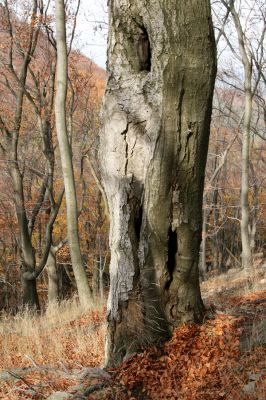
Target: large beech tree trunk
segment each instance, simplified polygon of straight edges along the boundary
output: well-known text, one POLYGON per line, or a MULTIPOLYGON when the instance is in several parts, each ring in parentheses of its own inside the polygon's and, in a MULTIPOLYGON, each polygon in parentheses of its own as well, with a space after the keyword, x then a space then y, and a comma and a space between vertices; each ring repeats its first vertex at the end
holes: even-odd
POLYGON ((202 320, 204 310, 199 285, 198 261, 201 238, 203 185, 208 143, 214 81, 216 68, 214 39, 209 0, 170 0, 163 2, 156 0, 109 0, 110 23, 108 49, 108 79, 103 108, 104 125, 101 134, 99 155, 102 177, 108 201, 110 217, 110 243, 111 251, 110 274, 111 283, 108 304, 108 331, 106 347, 107 365, 114 365, 130 354, 149 344, 156 344, 170 336, 173 328, 181 323, 202 320))

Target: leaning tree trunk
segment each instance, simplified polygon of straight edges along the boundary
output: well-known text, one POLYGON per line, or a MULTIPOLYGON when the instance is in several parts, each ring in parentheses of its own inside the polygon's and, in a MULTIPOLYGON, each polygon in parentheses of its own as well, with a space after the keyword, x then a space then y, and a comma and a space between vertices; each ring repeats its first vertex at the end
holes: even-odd
POLYGON ((202 320, 204 310, 199 285, 198 261, 201 238, 203 185, 208 143, 214 81, 216 68, 215 55, 215 45, 209 0, 170 0, 166 2, 139 0, 111 0, 109 4, 110 20, 108 51, 108 79, 103 108, 104 124, 101 135, 99 158, 101 163, 102 178, 108 201, 110 217, 110 242, 111 252, 110 275, 111 284, 108 302, 108 330, 106 348, 107 364, 114 365, 133 352, 148 344, 155 344, 170 336, 173 328, 181 323, 202 320))
POLYGON ((90 304, 92 297, 85 270, 83 264, 79 241, 78 228, 78 217, 76 191, 70 145, 67 134, 66 117, 67 74, 68 74, 66 34, 65 21, 65 15, 64 0, 56 0, 56 31, 57 53, 57 87, 55 103, 56 124, 56 128, 59 146, 65 190, 67 213, 67 226, 68 240, 70 251, 73 271, 74 273, 80 302, 82 306, 86 307, 90 304))

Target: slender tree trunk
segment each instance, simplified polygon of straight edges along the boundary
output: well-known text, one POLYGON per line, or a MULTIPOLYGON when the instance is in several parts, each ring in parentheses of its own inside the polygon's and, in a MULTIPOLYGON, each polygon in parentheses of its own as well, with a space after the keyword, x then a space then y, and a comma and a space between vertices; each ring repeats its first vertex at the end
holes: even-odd
POLYGON ((28 226, 28 221, 25 206, 23 186, 23 178, 19 170, 18 164, 17 147, 18 138, 15 132, 12 141, 12 145, 11 158, 14 162, 10 169, 11 175, 13 182, 14 194, 14 198, 19 229, 20 240, 19 240, 21 264, 22 299, 22 305, 31 308, 39 309, 40 306, 38 297, 36 279, 33 275, 36 267, 36 261, 35 252, 31 242, 28 226))
POLYGON ((73 269, 77 286, 80 303, 86 307, 89 303, 91 299, 91 294, 85 270, 83 265, 80 247, 78 231, 78 220, 77 201, 75 184, 70 144, 68 140, 66 120, 66 105, 67 83, 67 48, 66 41, 65 18, 64 0, 56 0, 56 29, 57 51, 57 87, 55 103, 56 127, 60 153, 65 189, 67 212, 67 219, 68 239, 73 269))
POLYGON ((236 11, 233 0, 230 0, 230 9, 236 29, 238 37, 238 44, 244 70, 245 79, 244 84, 245 104, 243 128, 242 143, 242 166, 241 189, 241 231, 242 253, 242 265, 245 269, 251 267, 251 250, 249 230, 249 221, 250 215, 248 198, 249 192, 249 164, 250 154, 249 156, 250 148, 250 130, 252 114, 252 63, 248 48, 246 45, 246 40, 239 16, 236 11))
POLYGON ((56 254, 53 249, 52 246, 48 257, 47 263, 48 277, 48 300, 49 304, 57 303, 59 299, 59 279, 57 271, 56 258, 56 254))
POLYGON ((40 310, 40 306, 39 301, 37 290, 36 279, 25 279, 22 275, 22 281, 23 301, 23 305, 30 308, 31 309, 40 310))
POLYGON ((205 202, 205 206, 203 203, 203 215, 202 234, 201 253, 201 266, 200 270, 201 278, 204 280, 205 277, 207 272, 206 255, 207 246, 207 233, 208 235, 207 226, 207 218, 208 218, 206 206, 206 199, 205 202))
POLYGON ((251 247, 249 231, 249 219, 250 215, 248 198, 249 192, 249 162, 250 140, 250 129, 252 110, 251 78, 252 80, 251 66, 247 66, 245 69, 245 112, 243 129, 242 146, 242 167, 241 190, 241 231, 242 253, 242 264, 245 269, 251 267, 251 247))
POLYGON ((256 247, 256 243, 255 238, 256 240, 257 222, 258 213, 259 203, 259 198, 258 200, 259 193, 259 189, 256 182, 255 181, 253 188, 253 208, 254 208, 252 216, 252 220, 250 236, 250 244, 252 252, 253 254, 254 252, 256 247))
POLYGON ((110 20, 108 51, 108 67, 109 73, 103 111, 105 121, 101 136, 99 156, 103 181, 108 201, 110 217, 110 245, 111 249, 110 278, 111 282, 108 303, 108 331, 106 347, 106 364, 113 365, 145 345, 158 343, 170 336, 174 327, 182 323, 202 320, 204 309, 200 293, 198 264, 202 224, 202 200, 205 168, 208 144, 213 88, 216 68, 215 57, 215 44, 211 20, 209 0, 171 0, 164 2, 157 0, 148 3, 144 0, 111 0, 109 4, 110 20))
MULTIPOLYGON (((208 219, 210 212, 208 212, 206 207, 208 198, 207 197, 207 192, 203 196, 203 215, 202 238, 202 244, 201 269, 201 273, 203 277, 207 271, 206 258, 207 246, 208 224, 208 219)), ((208 182, 211 188, 215 180, 217 185, 219 177, 220 172, 224 165, 226 161, 227 156, 234 142, 236 137, 227 145, 227 146, 222 155, 219 163, 217 166, 217 157, 215 158, 214 169, 213 173, 208 182)), ((215 226, 218 221, 216 214, 218 195, 218 191, 216 187, 212 194, 210 204, 212 205, 215 222, 215 226)), ((216 152, 217 154, 218 149, 217 147, 216 152)))

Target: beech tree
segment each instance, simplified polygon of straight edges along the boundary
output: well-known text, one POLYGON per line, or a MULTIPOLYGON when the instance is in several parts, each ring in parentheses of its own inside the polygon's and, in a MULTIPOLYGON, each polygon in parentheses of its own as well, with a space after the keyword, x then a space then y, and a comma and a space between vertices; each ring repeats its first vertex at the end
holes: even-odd
MULTIPOLYGON (((55 260, 56 252, 66 241, 53 234, 54 224, 57 218, 63 197, 64 191, 57 173, 56 146, 54 142, 54 112, 56 53, 56 46, 50 12, 50 2, 35 1, 22 3, 4 1, 0 8, 2 48, 0 54, 0 68, 1 72, 0 87, 3 99, 0 109, 0 152, 3 157, 7 182, 5 186, 12 190, 9 198, 13 199, 18 229, 12 232, 18 237, 18 245, 20 257, 21 277, 23 296, 23 303, 28 306, 39 307, 36 283, 43 271, 47 262, 50 281, 49 292, 49 300, 58 298, 57 278, 55 260)), ((74 56, 72 52, 70 69, 72 73, 67 81, 72 89, 68 98, 68 134, 72 137, 72 130, 75 99, 79 96, 75 83, 71 79, 74 72, 78 74, 78 68, 74 62, 74 56)), ((72 41, 75 31, 75 22, 68 25, 72 41)), ((81 81, 86 85, 83 90, 88 92, 88 78, 81 81)), ((88 288, 87 278, 82 264, 81 264, 85 282, 88 288)), ((90 98, 92 93, 87 93, 85 98, 90 98)), ((78 270, 75 263, 74 270, 78 270)))
MULTIPOLYGON (((265 35, 265 18, 264 3, 259 0, 254 1, 252 7, 244 1, 226 0, 221 0, 222 5, 226 8, 226 16, 231 16, 236 37, 231 37, 231 32, 227 29, 228 22, 219 28, 219 32, 224 38, 227 45, 235 59, 238 66, 237 76, 239 74, 239 70, 243 69, 243 81, 238 89, 243 95, 244 108, 243 113, 243 123, 240 122, 242 133, 242 149, 241 172, 241 194, 240 198, 241 210, 241 218, 240 222, 241 232, 242 254, 242 264, 243 268, 250 268, 252 265, 252 251, 255 246, 254 241, 256 229, 257 199, 256 186, 253 191, 254 197, 254 212, 252 216, 250 204, 250 179, 251 159, 250 155, 251 151, 251 142, 252 134, 258 135, 259 138, 264 139, 260 134, 257 126, 260 118, 255 116, 254 99, 259 98, 259 84, 263 77, 261 73, 261 68, 263 62, 265 35), (256 75, 254 66, 258 69, 256 75)), ((236 84, 230 82, 231 86, 236 88, 236 84)))
POLYGON ((36 281, 45 267, 52 241, 53 226, 59 210, 64 192, 63 188, 56 200, 53 188, 55 162, 51 118, 54 101, 54 70, 53 55, 47 45, 47 40, 40 30, 46 22, 47 10, 44 6, 42 1, 38 2, 34 0, 30 9, 25 5, 21 6, 27 21, 20 21, 14 13, 15 5, 5 1, 1 8, 2 24, 2 34, 7 42, 7 47, 3 46, 0 63, 2 78, 0 84, 10 102, 6 111, 1 108, 0 117, 0 130, 2 134, 1 149, 5 159, 8 173, 11 178, 13 193, 13 199, 19 231, 19 247, 21 263, 21 277, 23 293, 23 304, 32 307, 40 308, 36 286, 36 281), (24 157, 29 151, 29 144, 26 151, 22 152, 22 143, 25 138, 25 129, 29 132, 36 130, 41 138, 43 156, 45 161, 44 166, 26 165, 24 157), (45 229, 45 243, 42 253, 37 260, 34 242, 34 233, 36 229, 36 222, 41 212, 45 201, 49 203, 49 215, 45 229), (27 180, 36 181, 29 175, 38 176, 41 182, 38 186, 37 200, 30 213, 26 205, 32 195, 26 196, 27 180), (44 46, 47 62, 39 61, 43 67, 43 78, 39 76, 37 64, 35 61, 37 44, 44 46), (30 127, 25 117, 26 113, 31 116, 31 123, 30 127))
POLYGON ((114 365, 144 345, 157 343, 169 337, 174 327, 185 322, 202 321, 204 308, 200 293, 198 268, 199 250, 201 239, 203 186, 211 116, 212 98, 216 69, 216 53, 209 0, 177 1, 170 0, 163 3, 157 0, 148 3, 143 0, 110 0, 109 5, 110 23, 108 45, 108 78, 103 108, 103 126, 100 138, 99 160, 101 164, 101 174, 108 201, 110 220, 110 289, 108 303, 108 329, 106 349, 106 361, 108 365, 114 365))
POLYGON ((65 7, 64 0, 56 0, 56 32, 57 54, 57 89, 55 103, 56 127, 60 153, 63 177, 64 181, 67 212, 67 220, 68 240, 70 251, 72 264, 78 291, 80 303, 86 308, 91 299, 91 293, 82 259, 78 233, 78 217, 77 200, 70 142, 68 135, 66 119, 66 102, 68 74, 68 64, 67 60, 68 56, 66 38, 65 13, 65 7))

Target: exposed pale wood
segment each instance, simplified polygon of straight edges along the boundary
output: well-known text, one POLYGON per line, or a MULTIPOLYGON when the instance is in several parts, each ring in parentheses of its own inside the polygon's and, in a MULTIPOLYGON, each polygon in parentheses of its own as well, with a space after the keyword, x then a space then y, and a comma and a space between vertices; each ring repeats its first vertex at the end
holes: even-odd
POLYGON ((103 108, 104 125, 101 133, 99 158, 101 165, 102 179, 108 201, 110 221, 110 243, 111 251, 110 274, 111 284, 108 302, 108 335, 106 351, 108 365, 115 364, 144 345, 161 342, 169 336, 174 326, 184 322, 200 321, 204 313, 199 287, 198 266, 199 247, 201 239, 203 182, 208 144, 212 97, 215 74, 215 43, 211 21, 209 0, 192 1, 170 0, 166 2, 138 0, 109 0, 110 26, 108 44, 108 79, 103 108))

